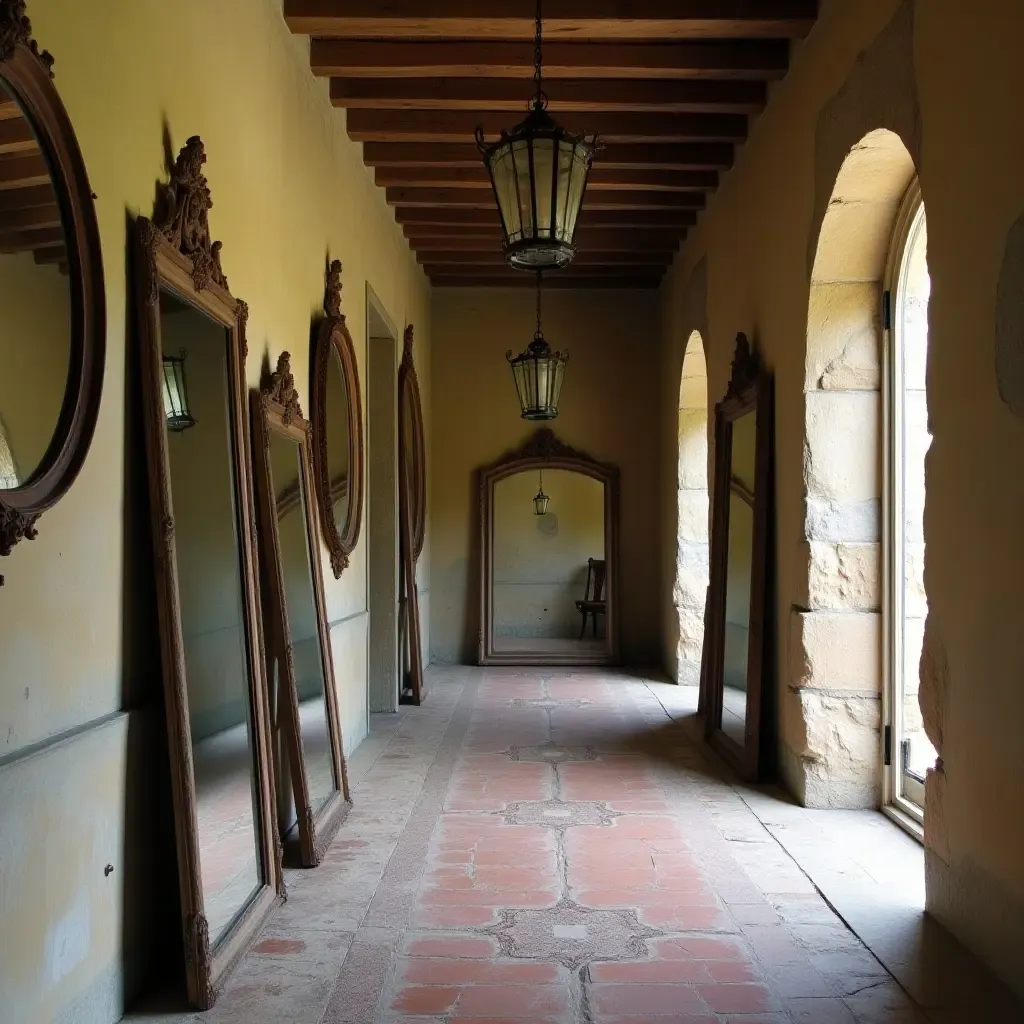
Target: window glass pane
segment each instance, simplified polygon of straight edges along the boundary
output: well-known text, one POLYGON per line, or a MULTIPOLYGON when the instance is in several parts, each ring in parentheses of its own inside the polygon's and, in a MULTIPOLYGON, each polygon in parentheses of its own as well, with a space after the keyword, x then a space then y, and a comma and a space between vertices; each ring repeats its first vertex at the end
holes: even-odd
POLYGON ((504 220, 506 230, 511 240, 517 238, 521 230, 519 215, 518 199, 516 191, 516 172, 510 147, 499 153, 493 164, 493 178, 500 212, 504 220))
POLYGON ((552 202, 552 180, 555 142, 551 139, 537 139, 534 144, 534 176, 537 204, 537 233, 539 237, 550 237, 552 202))
POLYGON ((513 144, 518 181, 520 212, 523 237, 529 237, 533 236, 533 216, 530 183, 529 148, 527 143, 524 141, 513 144))
POLYGON ((571 143, 561 142, 559 147, 557 192, 556 201, 556 222, 555 226, 556 236, 561 239, 565 237, 566 206, 568 197, 573 154, 574 148, 571 143))

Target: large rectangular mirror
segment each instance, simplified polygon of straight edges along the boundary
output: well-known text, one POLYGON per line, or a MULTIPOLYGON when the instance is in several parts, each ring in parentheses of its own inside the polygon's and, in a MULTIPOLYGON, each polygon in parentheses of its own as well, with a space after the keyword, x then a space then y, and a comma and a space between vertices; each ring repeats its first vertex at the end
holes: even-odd
POLYGON ((480 664, 538 664, 569 665, 608 664, 617 658, 616 586, 617 470, 563 446, 549 430, 540 430, 521 448, 481 471, 482 544, 480 664))
POLYGON ((709 641, 704 648, 709 661, 707 674, 706 727, 708 739, 749 781, 763 778, 768 770, 770 744, 761 745, 765 729, 766 691, 764 673, 768 667, 766 617, 770 597, 769 564, 769 533, 772 473, 772 381, 741 335, 738 341, 732 382, 725 399, 716 406, 716 462, 713 512, 711 576, 709 595, 709 641))
POLYGON ((349 790, 334 683, 333 665, 322 578, 308 423, 303 419, 293 383, 288 352, 282 354, 263 391, 251 393, 253 426, 256 443, 256 475, 267 663, 278 770, 278 824, 288 856, 306 867, 318 865, 326 846, 349 810, 349 790))
POLYGON ((201 263, 184 254, 166 230, 142 218, 137 227, 139 335, 142 347, 143 393, 165 691, 177 842, 187 989, 193 1006, 209 1008, 229 969, 239 960, 284 891, 273 813, 273 780, 253 531, 254 516, 249 479, 249 432, 244 387, 245 305, 232 298, 223 281, 196 274, 201 263))

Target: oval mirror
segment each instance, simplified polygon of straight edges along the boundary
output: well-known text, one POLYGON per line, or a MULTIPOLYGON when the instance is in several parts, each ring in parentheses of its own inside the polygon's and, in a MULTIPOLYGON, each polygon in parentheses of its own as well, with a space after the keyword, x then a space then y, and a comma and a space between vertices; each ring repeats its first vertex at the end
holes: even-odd
POLYGON ((80 471, 94 432, 102 387, 105 341, 105 300, 98 228, 84 164, 73 130, 52 80, 52 56, 37 49, 27 19, 21 21, 18 39, 0 44, 0 309, 0 356, 11 371, 0 376, 0 555, 7 555, 21 539, 35 539, 39 516, 59 501, 80 471))
POLYGON ((325 318, 314 328, 311 399, 314 471, 321 527, 330 552, 332 568, 336 578, 340 578, 358 541, 361 526, 363 483, 363 447, 362 414, 358 372, 352 340, 341 310, 341 262, 336 260, 329 266, 324 306, 325 318))

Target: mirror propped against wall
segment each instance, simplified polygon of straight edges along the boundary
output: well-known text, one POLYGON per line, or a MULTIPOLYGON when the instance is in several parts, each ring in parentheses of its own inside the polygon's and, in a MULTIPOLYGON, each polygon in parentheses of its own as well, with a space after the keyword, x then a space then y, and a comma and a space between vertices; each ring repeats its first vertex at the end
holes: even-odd
POLYGON ((207 215, 211 202, 202 168, 206 153, 196 136, 181 150, 168 185, 161 188, 154 220, 138 218, 135 234, 137 308, 162 660, 176 834, 187 989, 191 1004, 205 1010, 284 892, 273 804, 274 789, 259 607, 244 371, 246 305, 230 295, 220 263, 220 243, 210 240, 207 215))
POLYGON ((541 429, 522 447, 480 471, 481 505, 481 628, 479 658, 481 664, 529 664, 572 665, 605 664, 617 661, 616 566, 618 471, 562 444, 549 429, 541 429))
POLYGON ((413 354, 413 329, 411 325, 405 329, 403 355, 398 374, 398 420, 399 530, 401 573, 401 590, 400 641, 402 682, 399 700, 419 705, 425 699, 420 622, 419 599, 416 577, 416 567, 425 542, 426 502, 426 480, 425 447, 421 401, 413 354))
POLYGON ((746 780, 761 780, 770 769, 771 739, 766 736, 768 689, 763 682, 768 665, 767 616, 771 590, 769 572, 772 495, 772 379, 750 348, 745 334, 738 335, 732 377, 726 397, 716 407, 715 488, 713 510, 711 571, 706 672, 706 736, 746 780))
POLYGON ((341 310, 341 261, 335 260, 329 266, 325 291, 324 318, 314 325, 311 394, 311 416, 315 481, 322 530, 330 552, 331 563, 335 578, 340 578, 358 542, 361 527, 364 481, 363 417, 359 378, 352 338, 341 310))
POLYGON ((0 51, 0 123, 3 127, 0 166, 0 350, 5 371, 0 377, 0 555, 8 555, 19 541, 36 539, 38 518, 61 499, 77 477, 90 447, 99 408, 103 381, 105 340, 105 297, 100 243, 91 190, 76 136, 53 82, 53 57, 34 43, 24 7, 0 2, 0 17, 8 27, 0 51))
POLYGON ((349 790, 334 685, 334 674, 320 563, 308 425, 301 414, 288 352, 284 352, 264 388, 251 396, 255 447, 267 668, 274 726, 278 789, 278 825, 287 853, 296 847, 301 865, 317 866, 327 845, 349 810, 349 790))

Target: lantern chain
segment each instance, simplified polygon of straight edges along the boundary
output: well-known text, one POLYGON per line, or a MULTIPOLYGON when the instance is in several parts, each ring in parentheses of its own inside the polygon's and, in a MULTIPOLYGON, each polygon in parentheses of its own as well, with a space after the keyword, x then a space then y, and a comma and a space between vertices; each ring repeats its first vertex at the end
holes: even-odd
POLYGON ((537 0, 535 20, 535 27, 534 80, 536 88, 535 106, 539 108, 546 106, 546 98, 543 92, 542 67, 542 0, 537 0))
POLYGON ((536 301, 536 312, 537 324, 535 338, 540 340, 543 336, 542 329, 542 272, 538 271, 537 276, 536 301))

